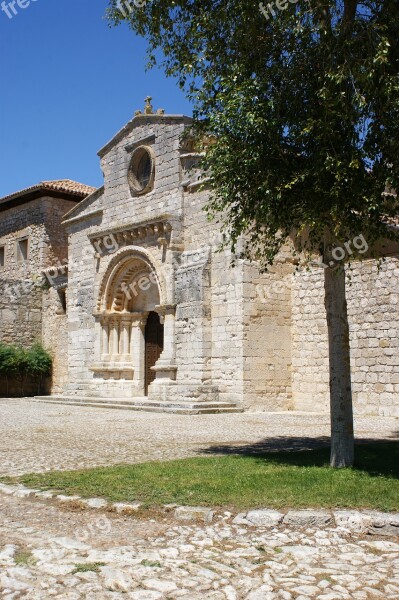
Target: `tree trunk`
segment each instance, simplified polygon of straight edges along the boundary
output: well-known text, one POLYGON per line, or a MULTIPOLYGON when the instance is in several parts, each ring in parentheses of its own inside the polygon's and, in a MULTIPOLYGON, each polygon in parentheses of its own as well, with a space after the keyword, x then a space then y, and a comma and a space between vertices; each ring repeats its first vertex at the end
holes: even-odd
POLYGON ((353 416, 351 381, 349 331, 345 285, 345 272, 344 263, 330 267, 331 261, 325 265, 325 304, 327 316, 329 351, 330 397, 331 427, 331 466, 337 468, 349 467, 353 465, 354 459, 354 439, 353 416))

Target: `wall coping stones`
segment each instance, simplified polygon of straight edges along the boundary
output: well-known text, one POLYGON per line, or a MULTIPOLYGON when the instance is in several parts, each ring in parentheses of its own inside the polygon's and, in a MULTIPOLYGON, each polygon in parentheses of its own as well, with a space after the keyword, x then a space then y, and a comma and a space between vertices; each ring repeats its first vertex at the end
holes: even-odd
MULTIPOLYGON (((256 527, 267 527, 274 528, 280 526, 302 529, 312 527, 319 529, 328 527, 339 528, 342 532, 384 536, 399 537, 399 513, 385 513, 369 510, 325 510, 315 509, 289 510, 285 513, 272 509, 263 508, 251 510, 234 515, 230 512, 223 511, 217 518, 232 519, 232 524, 256 527)), ((0 483, 0 493, 18 498, 45 501, 51 500, 64 504, 70 503, 76 505, 78 503, 87 509, 104 510, 121 514, 131 514, 139 511, 142 506, 140 502, 128 503, 119 502, 111 503, 101 498, 94 498, 84 499, 76 495, 70 496, 44 491, 34 490, 21 485, 11 485, 0 483)), ((214 519, 216 510, 208 507, 199 507, 181 506, 174 504, 164 504, 165 514, 173 511, 174 517, 179 520, 211 523, 214 519)))

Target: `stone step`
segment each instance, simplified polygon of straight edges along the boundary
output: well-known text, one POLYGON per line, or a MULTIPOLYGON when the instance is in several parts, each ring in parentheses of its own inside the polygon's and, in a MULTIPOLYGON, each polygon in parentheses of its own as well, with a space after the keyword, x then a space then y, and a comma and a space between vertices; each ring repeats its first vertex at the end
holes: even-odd
POLYGON ((121 399, 112 399, 80 397, 54 396, 40 396, 33 398, 33 401, 42 403, 55 404, 113 409, 120 409, 147 412, 160 412, 180 414, 206 414, 229 413, 240 413, 244 410, 233 403, 223 402, 182 402, 152 401, 147 398, 121 399))
POLYGON ((130 406, 133 404, 142 406, 140 405, 163 407, 185 407, 190 406, 196 408, 206 405, 208 407, 216 407, 220 406, 227 407, 236 407, 235 403, 223 402, 210 402, 194 400, 180 401, 173 401, 153 400, 147 397, 119 398, 104 398, 93 396, 66 396, 54 395, 52 396, 36 396, 33 400, 40 401, 55 401, 59 402, 66 401, 81 404, 86 404, 90 402, 98 404, 113 404, 130 406))

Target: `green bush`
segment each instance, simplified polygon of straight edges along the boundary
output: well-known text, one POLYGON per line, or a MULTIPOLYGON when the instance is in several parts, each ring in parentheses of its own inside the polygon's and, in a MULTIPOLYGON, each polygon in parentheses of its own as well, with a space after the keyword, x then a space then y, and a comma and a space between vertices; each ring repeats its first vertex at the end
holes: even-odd
POLYGON ((43 347, 40 343, 35 343, 26 353, 26 371, 35 381, 37 379, 39 391, 41 386, 43 378, 48 376, 51 374, 52 366, 52 358, 48 352, 43 347))
POLYGON ((52 359, 49 353, 44 349, 40 343, 35 343, 30 349, 25 349, 21 347, 0 343, 0 375, 6 379, 8 392, 10 380, 17 380, 20 384, 20 392, 24 396, 24 388, 28 378, 37 383, 39 392, 41 387, 43 379, 51 374, 52 364, 52 359))
POLYGON ((9 383, 9 379, 12 375, 13 370, 14 356, 14 347, 10 346, 0 343, 0 375, 6 379, 7 391, 8 394, 9 383))

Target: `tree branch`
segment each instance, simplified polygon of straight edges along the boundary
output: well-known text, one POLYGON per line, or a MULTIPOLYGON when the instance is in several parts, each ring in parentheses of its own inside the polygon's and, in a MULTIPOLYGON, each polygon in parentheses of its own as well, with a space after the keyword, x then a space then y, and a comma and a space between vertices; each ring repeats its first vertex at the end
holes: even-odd
POLYGON ((316 4, 317 6, 317 10, 320 22, 323 28, 326 32, 330 33, 332 32, 331 25, 331 15, 330 10, 329 3, 324 0, 317 0, 316 4))
POLYGON ((349 35, 351 33, 355 19, 359 2, 358 0, 344 0, 344 12, 342 20, 340 35, 341 37, 349 35))

